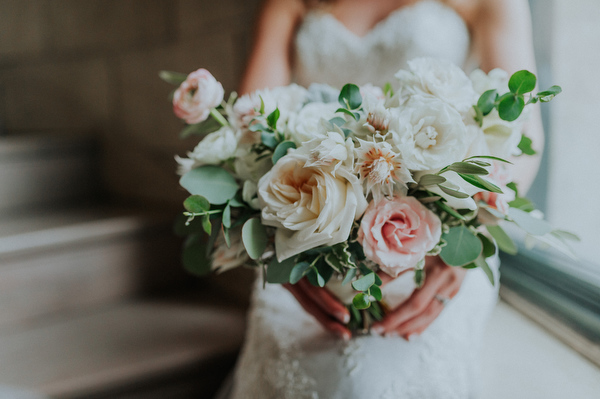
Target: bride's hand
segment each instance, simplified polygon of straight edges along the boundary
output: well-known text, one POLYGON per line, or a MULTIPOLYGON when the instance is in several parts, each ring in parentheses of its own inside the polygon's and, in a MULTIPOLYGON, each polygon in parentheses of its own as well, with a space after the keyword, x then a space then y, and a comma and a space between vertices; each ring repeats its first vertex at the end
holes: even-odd
POLYGON ((290 291, 305 310, 310 314, 315 317, 320 324, 327 330, 345 340, 349 340, 352 335, 349 329, 345 325, 350 321, 350 315, 348 309, 331 294, 327 289, 313 286, 304 278, 295 284, 284 284, 284 287, 290 291))
POLYGON ((406 339, 415 334, 420 334, 434 321, 444 308, 443 298, 451 299, 457 294, 465 277, 467 270, 460 267, 452 267, 447 265, 438 257, 427 257, 425 268, 425 283, 421 288, 414 291, 410 298, 386 315, 383 320, 373 325, 372 331, 382 335, 397 335, 402 336, 406 339))

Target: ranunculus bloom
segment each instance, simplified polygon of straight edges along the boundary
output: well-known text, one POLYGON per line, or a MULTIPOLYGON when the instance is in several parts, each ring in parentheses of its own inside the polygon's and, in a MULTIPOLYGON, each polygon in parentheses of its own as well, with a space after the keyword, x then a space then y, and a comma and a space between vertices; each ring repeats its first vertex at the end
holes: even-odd
POLYGON ((382 270, 391 276, 396 277, 403 271, 414 268, 439 241, 441 236, 441 222, 438 217, 424 206, 414 197, 397 197, 390 200, 384 199, 376 203, 371 201, 363 216, 358 234, 358 242, 362 245, 367 258, 379 264, 382 270))
POLYGON ((188 152, 188 159, 184 158, 176 157, 179 167, 179 173, 183 175, 192 169, 202 165, 217 165, 235 156, 237 143, 234 131, 228 125, 215 132, 208 134, 195 148, 192 152, 188 152))
POLYGON ((174 93, 173 100, 173 109, 175 114, 189 124, 193 124, 201 122, 207 119, 211 109, 216 107, 222 102, 224 95, 224 90, 222 85, 205 69, 200 69, 189 74, 187 78, 174 93))
POLYGON ((296 153, 290 153, 280 159, 268 173, 260 179, 258 186, 258 195, 262 211, 262 221, 264 225, 276 227, 275 244, 277 259, 281 261, 309 249, 322 245, 334 245, 348 239, 354 220, 361 216, 367 205, 357 177, 344 167, 340 167, 333 175, 333 168, 304 166, 309 157, 296 153))

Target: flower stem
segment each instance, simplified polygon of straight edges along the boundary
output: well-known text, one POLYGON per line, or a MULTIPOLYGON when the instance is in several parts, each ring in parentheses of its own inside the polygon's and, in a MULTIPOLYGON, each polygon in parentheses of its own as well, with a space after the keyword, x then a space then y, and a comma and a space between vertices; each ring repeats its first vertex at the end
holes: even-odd
POLYGON ((211 116, 216 120, 223 126, 228 126, 229 124, 228 122, 219 111, 216 110, 216 108, 212 108, 210 112, 211 116))

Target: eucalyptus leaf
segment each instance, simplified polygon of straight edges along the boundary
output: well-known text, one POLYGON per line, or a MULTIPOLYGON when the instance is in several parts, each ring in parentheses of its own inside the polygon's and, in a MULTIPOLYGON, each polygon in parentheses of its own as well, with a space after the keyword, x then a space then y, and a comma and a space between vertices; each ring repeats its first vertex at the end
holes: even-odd
POLYGON ((371 304, 371 302, 368 295, 364 293, 360 293, 354 296, 352 303, 356 309, 362 310, 363 309, 368 309, 371 304))
POLYGON ((483 123, 484 114, 478 106, 474 105, 473 107, 475 114, 473 118, 477 123, 479 127, 482 127, 483 123))
POLYGON ((475 265, 483 270, 488 278, 490 282, 494 287, 495 285, 495 278, 494 274, 492 270, 486 261, 483 257, 480 257, 475 260, 475 265))
POLYGON ((291 284, 295 284, 301 280, 311 269, 311 264, 308 262, 300 262, 293 267, 289 276, 289 281, 291 284))
POLYGON ((418 183, 423 186, 427 186, 440 184, 446 182, 446 178, 442 176, 433 174, 426 174, 422 176, 421 177, 418 183))
POLYGON ((171 84, 179 86, 182 83, 186 80, 188 75, 186 74, 170 71, 169 71, 164 70, 159 72, 159 77, 164 81, 171 84))
POLYGON ((375 284, 375 274, 376 273, 372 272, 366 275, 365 275, 353 282, 352 281, 352 286, 355 290, 360 291, 366 291, 372 286, 375 284))
POLYGON ((461 199, 469 198, 470 196, 466 193, 455 190, 442 185, 438 185, 439 188, 445 193, 451 196, 461 199))
POLYGON ((259 218, 251 218, 243 225, 242 232, 242 241, 250 258, 255 260, 262 256, 266 248, 267 242, 267 236, 266 231, 259 218))
POLYGON ((280 143, 279 143, 275 149, 273 153, 272 160, 273 164, 276 164, 277 161, 287 154, 287 153, 289 149, 294 149, 296 148, 296 144, 294 142, 290 141, 284 141, 280 143))
POLYGON ((208 200, 204 197, 200 195, 192 195, 185 200, 183 204, 186 210, 192 213, 203 213, 210 210, 210 204, 208 200))
POLYGON ((451 227, 448 232, 442 235, 442 239, 446 241, 447 245, 443 247, 440 256, 445 263, 451 266, 462 266, 472 262, 479 257, 482 252, 483 248, 481 241, 470 229, 460 224, 459 226, 451 227))
POLYGON ((486 169, 480 166, 471 163, 465 162, 455 162, 447 167, 447 169, 453 171, 457 173, 471 174, 476 175, 487 175, 490 173, 486 169))
POLYGON ((533 217, 530 213, 524 211, 516 208, 509 208, 508 212, 508 216, 520 227, 528 233, 537 236, 541 236, 551 232, 552 231, 552 227, 547 221, 533 217))
POLYGON ((484 92, 480 97, 477 102, 477 106, 481 111, 483 115, 488 115, 494 108, 495 104, 498 94, 496 89, 492 89, 484 92))
POLYGON ((478 233, 477 235, 480 240, 482 244, 483 249, 482 252, 483 257, 486 258, 493 256, 496 252, 496 247, 492 241, 486 236, 484 234, 478 233))
POLYGON ((277 120, 278 122, 280 116, 280 112, 278 108, 276 108, 272 113, 267 116, 267 122, 268 126, 272 129, 275 130, 277 129, 277 120))
POLYGON ((522 134, 520 142, 518 145, 518 147, 524 154, 529 155, 535 155, 536 151, 532 148, 532 140, 526 136, 522 134))
POLYGON ((274 284, 283 284, 291 282, 291 274, 293 269, 296 266, 294 258, 289 258, 279 263, 275 257, 274 257, 268 265, 267 270, 267 282, 274 284))
POLYGON ((498 110, 500 118, 506 121, 513 121, 517 119, 521 114, 524 108, 525 104, 524 99, 522 95, 512 96, 513 95, 502 98, 498 105, 498 110))
POLYGON ((223 212, 222 219, 222 223, 224 227, 229 228, 231 227, 231 207, 229 203, 228 203, 224 209, 223 212))
POLYGON ((278 144, 278 142, 276 138, 274 133, 270 132, 263 131, 262 133, 261 131, 261 140, 264 145, 269 148, 274 149, 278 144))
POLYGON ((510 78, 508 83, 509 89, 512 93, 517 94, 523 94, 528 93, 534 90, 537 82, 536 76, 532 73, 526 70, 522 70, 514 73, 510 78))
POLYGON ((211 235, 212 230, 212 226, 211 222, 210 217, 208 214, 206 214, 201 217, 202 222, 202 226, 204 231, 209 235, 211 235))
POLYGON ((562 92, 562 88, 559 86, 554 85, 547 90, 537 93, 536 97, 542 102, 547 102, 551 101, 554 97, 562 92))
POLYGON ((230 233, 230 229, 226 227, 223 227, 222 231, 223 233, 223 235, 227 248, 231 248, 231 242, 230 233))
POLYGON ((362 98, 359 87, 353 84, 345 84, 342 89, 339 96, 338 101, 343 107, 348 107, 348 109, 352 110, 356 109, 360 107, 362 103, 362 98))
POLYGON ((191 195, 200 195, 206 198, 212 204, 224 204, 235 196, 238 189, 238 185, 233 176, 223 169, 217 166, 203 166, 193 169, 181 177, 180 181, 180 185, 186 189, 191 195))
POLYGON ((381 301, 383 296, 382 293, 381 289, 378 286, 374 285, 369 289, 369 294, 373 296, 377 301, 381 301))
POLYGON ((358 270, 355 268, 351 269, 348 269, 344 278, 342 282, 342 286, 346 285, 347 284, 353 280, 356 275, 358 270))
POLYGON ((355 113, 347 109, 343 108, 339 108, 336 110, 336 114, 337 112, 341 112, 346 114, 352 117, 353 119, 358 120, 359 118, 359 116, 355 113))
POLYGON ((346 120, 340 117, 335 117, 331 119, 330 118, 329 122, 339 127, 343 126, 346 122, 346 120))
POLYGON ((486 225, 486 228, 492 236, 496 242, 499 249, 509 254, 513 255, 517 254, 518 249, 513 241, 500 226, 496 225, 486 225))

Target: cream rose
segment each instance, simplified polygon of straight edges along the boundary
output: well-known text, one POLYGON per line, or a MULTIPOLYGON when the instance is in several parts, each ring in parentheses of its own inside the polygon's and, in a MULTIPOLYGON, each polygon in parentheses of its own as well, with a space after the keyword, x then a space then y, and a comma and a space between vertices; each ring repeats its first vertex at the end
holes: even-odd
POLYGON ((207 119, 211 109, 216 107, 222 102, 224 95, 224 90, 222 85, 205 69, 200 69, 189 74, 187 78, 174 93, 173 100, 173 109, 175 114, 189 124, 193 124, 201 122, 207 119))
POLYGON ((209 134, 195 147, 193 151, 187 154, 190 159, 194 161, 191 165, 191 169, 201 165, 217 165, 235 156, 237 146, 237 142, 235 133, 230 127, 226 126, 215 132, 209 134))
POLYGON ((328 120, 336 117, 335 112, 339 107, 339 103, 327 103, 316 102, 305 105, 297 114, 291 114, 288 123, 287 128, 293 141, 300 145, 315 138, 323 138, 325 132, 321 122, 323 119, 328 120))
POLYGON ((308 157, 297 153, 290 153, 280 159, 269 172, 258 183, 258 195, 262 212, 262 222, 266 225, 276 227, 275 244, 277 259, 281 261, 309 249, 322 245, 333 245, 347 240, 354 220, 360 217, 366 208, 367 204, 357 177, 344 168, 339 168, 333 176, 331 168, 305 167, 308 157))
POLYGON ((424 206, 415 197, 401 197, 397 196, 390 200, 384 199, 378 202, 371 202, 363 216, 358 234, 358 242, 362 245, 366 257, 379 265, 381 269, 392 277, 396 277, 404 271, 414 268, 439 241, 441 237, 441 222, 438 217, 424 206))

